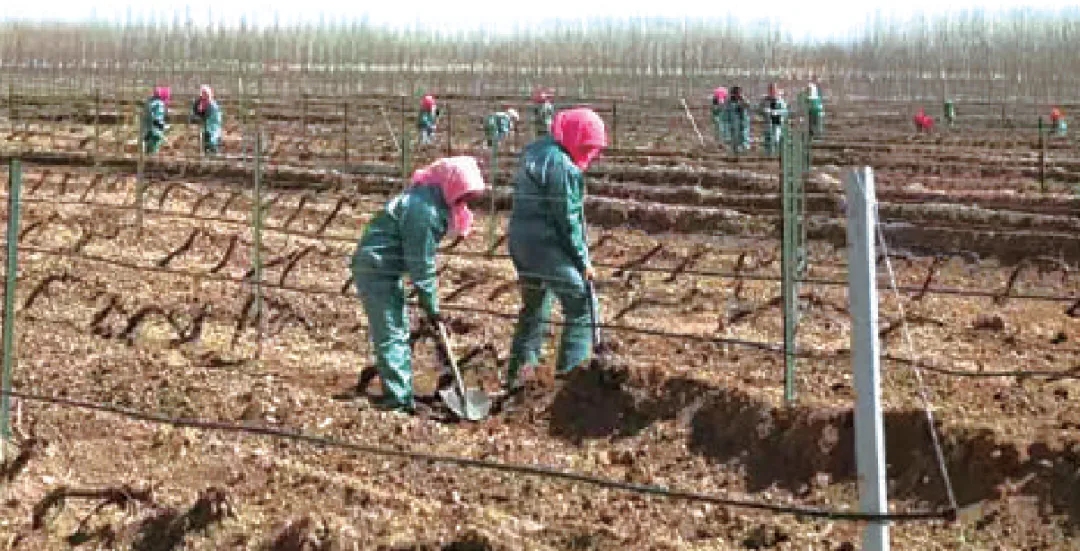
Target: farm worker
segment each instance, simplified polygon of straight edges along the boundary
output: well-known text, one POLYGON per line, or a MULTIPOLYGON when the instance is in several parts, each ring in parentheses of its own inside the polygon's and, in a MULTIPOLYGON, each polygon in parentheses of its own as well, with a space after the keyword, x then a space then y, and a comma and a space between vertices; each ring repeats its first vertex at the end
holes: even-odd
POLYGON ((555 110, 552 100, 552 94, 550 90, 542 89, 537 89, 533 95, 533 119, 537 136, 539 137, 549 134, 555 110))
POLYGON ((776 155, 779 151, 784 121, 788 113, 786 102, 782 99, 782 92, 775 83, 769 85, 768 92, 762 102, 761 111, 766 123, 766 133, 764 139, 764 148, 767 155, 776 155))
POLYGON ((823 100, 816 84, 812 82, 808 84, 804 99, 804 105, 808 115, 809 125, 810 138, 819 137, 823 134, 823 100))
POLYGON ((946 100, 944 103, 943 115, 946 122, 951 128, 954 125, 956 114, 954 102, 951 100, 946 100))
POLYGON ((926 114, 924 108, 920 108, 913 118, 913 120, 917 130, 921 132, 925 132, 930 133, 933 129, 934 123, 934 119, 926 114))
POLYGON ((434 141, 434 137, 440 112, 437 106, 435 98, 431 95, 424 95, 421 100, 421 110, 418 119, 418 128, 422 144, 432 144, 434 141))
POLYGON ((593 280, 594 274, 587 245, 584 212, 584 172, 608 143, 603 120, 589 108, 575 108, 558 112, 553 119, 551 136, 542 137, 529 144, 521 154, 519 167, 514 178, 513 208, 509 224, 509 251, 518 275, 522 304, 513 338, 506 381, 508 392, 520 388, 534 371, 538 362, 553 296, 559 300, 566 325, 562 333, 556 365, 556 376, 563 376, 587 361, 592 350, 591 313, 597 306, 595 300, 590 307, 586 282, 593 280))
POLYGON ((724 108, 723 117, 723 123, 726 128, 725 132, 729 139, 730 146, 733 152, 738 153, 746 151, 749 147, 750 139, 750 107, 743 95, 741 87, 736 86, 731 89, 724 108))
POLYGON ((1050 121, 1056 135, 1063 138, 1067 132, 1067 123, 1062 112, 1059 107, 1055 107, 1051 110, 1050 117, 1050 121))
POLYGON ((513 130, 515 125, 519 119, 518 113, 513 109, 508 109, 505 111, 500 111, 488 116, 485 120, 484 127, 488 147, 494 148, 499 143, 513 130))
POLYGON ((190 121, 200 123, 202 127, 201 134, 203 149, 204 153, 218 153, 220 144, 222 131, 222 116, 220 108, 213 96, 213 91, 208 85, 201 85, 199 98, 193 103, 190 121))
POLYGON ((471 233, 473 216, 468 204, 484 193, 485 185, 478 163, 473 157, 458 156, 441 159, 413 173, 411 186, 390 200, 368 225, 352 258, 351 267, 356 287, 368 319, 369 335, 383 387, 383 397, 376 405, 380 409, 411 413, 415 411, 408 320, 402 275, 407 273, 417 293, 421 308, 433 319, 439 319, 440 311, 437 293, 436 251, 443 236, 466 236, 471 233))
POLYGON ((712 98, 711 116, 718 142, 726 144, 729 140, 727 133, 727 127, 724 123, 724 108, 728 95, 727 89, 723 87, 719 87, 714 90, 712 98))
POLYGON ((167 87, 157 87, 153 89, 152 97, 147 101, 141 122, 144 154, 154 154, 159 151, 165 140, 165 135, 168 129, 167 118, 168 106, 171 96, 171 90, 167 87))

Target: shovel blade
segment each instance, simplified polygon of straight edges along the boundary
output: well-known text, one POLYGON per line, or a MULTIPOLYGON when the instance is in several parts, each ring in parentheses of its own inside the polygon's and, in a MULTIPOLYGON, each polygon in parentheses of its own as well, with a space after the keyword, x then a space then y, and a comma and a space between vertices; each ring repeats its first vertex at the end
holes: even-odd
POLYGON ((478 421, 487 417, 491 409, 492 403, 489 396, 483 390, 476 388, 467 389, 465 395, 465 402, 462 401, 461 396, 455 388, 446 388, 439 391, 440 398, 457 417, 470 421, 478 421))

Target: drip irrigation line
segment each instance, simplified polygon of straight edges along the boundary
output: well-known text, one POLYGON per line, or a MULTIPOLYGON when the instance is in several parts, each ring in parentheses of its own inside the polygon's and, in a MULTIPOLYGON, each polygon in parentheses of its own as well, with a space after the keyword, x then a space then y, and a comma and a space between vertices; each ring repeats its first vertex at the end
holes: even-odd
POLYGON ((207 431, 239 433, 345 450, 362 454, 403 459, 415 462, 452 464, 461 467, 484 469, 509 474, 535 476, 541 478, 581 484, 607 489, 654 496, 668 499, 711 504, 725 507, 761 511, 779 515, 857 522, 954 521, 958 515, 955 507, 939 511, 918 511, 877 514, 870 514, 808 507, 777 505, 757 501, 736 499, 655 485, 628 483, 575 472, 540 466, 507 463, 409 450, 394 449, 334 439, 302 432, 259 425, 244 425, 192 418, 180 418, 136 410, 115 405, 61 397, 41 395, 12 390, 4 393, 14 398, 77 409, 114 414, 134 420, 182 428, 190 428, 207 431))

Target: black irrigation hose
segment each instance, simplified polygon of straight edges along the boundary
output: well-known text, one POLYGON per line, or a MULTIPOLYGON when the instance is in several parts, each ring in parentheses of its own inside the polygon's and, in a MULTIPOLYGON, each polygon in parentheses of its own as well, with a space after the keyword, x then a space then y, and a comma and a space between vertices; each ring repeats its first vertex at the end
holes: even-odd
POLYGON ((12 390, 4 392, 11 397, 72 408, 110 413, 136 420, 185 428, 256 435, 351 451, 365 454, 399 458, 417 462, 441 463, 585 484, 597 487, 678 500, 712 504, 727 507, 762 511, 780 515, 793 515, 797 517, 862 522, 954 521, 958 515, 955 509, 877 514, 860 513, 807 507, 775 505, 756 501, 734 499, 660 486, 621 482, 579 473, 532 465, 513 464, 406 450, 399 450, 344 441, 295 431, 256 425, 244 425, 189 418, 178 418, 126 408, 114 405, 59 397, 39 395, 12 390))

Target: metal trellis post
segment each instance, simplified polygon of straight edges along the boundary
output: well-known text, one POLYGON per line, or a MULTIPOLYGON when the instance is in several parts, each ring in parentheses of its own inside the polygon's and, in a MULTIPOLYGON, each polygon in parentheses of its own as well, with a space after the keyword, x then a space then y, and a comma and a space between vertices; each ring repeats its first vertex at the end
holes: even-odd
POLYGON ((99 122, 100 114, 101 96, 100 89, 95 89, 95 102, 93 122, 94 128, 94 160, 95 166, 99 162, 100 148, 100 131, 99 122))
POLYGON ((349 150, 350 146, 349 141, 349 102, 347 98, 344 100, 343 113, 343 139, 344 161, 345 165, 348 165, 350 161, 350 154, 349 150))
POLYGON ((453 134, 452 117, 451 113, 450 106, 447 106, 445 111, 446 115, 447 125, 446 137, 447 143, 447 156, 452 156, 453 154, 452 142, 453 138, 453 134))
POLYGON ((611 141, 612 149, 617 149, 618 145, 618 101, 612 101, 612 118, 611 141))
POLYGON ((497 228, 496 195, 496 185, 498 170, 498 151, 499 143, 496 139, 492 144, 491 169, 489 179, 490 189, 489 218, 487 232, 488 256, 494 256, 497 242, 497 228))
POLYGON ((402 188, 403 190, 408 187, 410 182, 411 154, 411 148, 409 132, 404 130, 401 136, 401 171, 403 183, 402 188))
POLYGON ((254 143, 254 196, 252 216, 253 234, 253 249, 252 253, 254 288, 254 296, 253 305, 255 312, 257 328, 256 359, 261 359, 263 340, 263 327, 264 313, 262 287, 263 280, 262 245, 262 237, 264 208, 262 198, 261 160, 262 154, 262 141, 261 128, 257 128, 254 143))
POLYGON ((797 330, 800 315, 799 300, 799 280, 805 277, 807 267, 804 182, 808 168, 806 146, 808 139, 802 132, 792 132, 789 124, 785 120, 781 142, 781 183, 782 237, 781 256, 784 348, 785 370, 784 375, 785 401, 790 404, 794 401, 796 392, 796 377, 797 330))
POLYGON ((1043 194, 1047 192, 1046 173, 1047 142, 1044 127, 1043 118, 1040 116, 1038 120, 1038 128, 1039 138, 1038 143, 1040 152, 1039 161, 1039 176, 1040 190, 1043 194))
POLYGON ((137 146, 138 150, 135 197, 136 203, 136 227, 137 237, 141 238, 143 229, 144 213, 145 177, 144 173, 145 167, 145 138, 140 119, 140 131, 137 132, 137 146))
POLYGON ((3 362, 2 385, 3 392, 0 396, 0 446, 0 460, 7 459, 3 457, 4 445, 12 438, 9 391, 11 391, 14 359, 15 294, 16 290, 18 241, 20 218, 21 174, 21 162, 17 159, 11 159, 9 167, 9 189, 7 239, 7 252, 2 343, 3 362))

